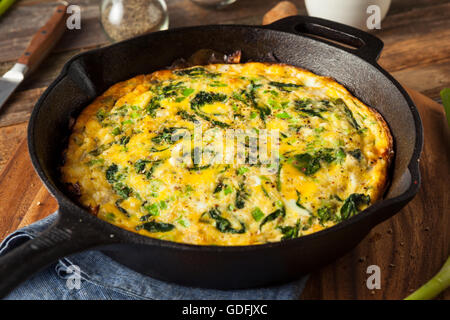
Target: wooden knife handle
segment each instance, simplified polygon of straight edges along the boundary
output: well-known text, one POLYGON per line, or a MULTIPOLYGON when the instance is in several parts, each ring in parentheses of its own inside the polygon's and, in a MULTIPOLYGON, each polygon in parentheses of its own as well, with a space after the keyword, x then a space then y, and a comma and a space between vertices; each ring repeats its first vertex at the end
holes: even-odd
POLYGON ((42 60, 49 52, 65 31, 67 14, 66 13, 67 6, 62 4, 57 6, 54 13, 44 26, 40 28, 31 40, 26 50, 18 60, 19 63, 27 65, 30 71, 37 67, 42 60))
POLYGON ((289 1, 281 1, 269 11, 264 15, 262 24, 267 25, 287 17, 292 16, 298 15, 298 10, 296 6, 296 5, 289 1))

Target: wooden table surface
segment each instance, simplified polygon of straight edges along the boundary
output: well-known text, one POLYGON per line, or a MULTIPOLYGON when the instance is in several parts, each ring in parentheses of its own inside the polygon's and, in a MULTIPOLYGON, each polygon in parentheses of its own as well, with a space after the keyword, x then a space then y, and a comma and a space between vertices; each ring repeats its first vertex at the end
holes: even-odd
MULTIPOLYGON (((448 217, 450 204, 448 196, 433 200, 433 190, 429 188, 422 192, 418 201, 422 201, 427 197, 432 200, 427 204, 443 210, 443 221, 437 221, 427 217, 413 218, 411 210, 406 209, 396 216, 375 228, 357 248, 334 263, 313 274, 302 297, 306 299, 353 299, 400 299, 422 284, 436 272, 448 254, 448 217), (382 272, 382 290, 369 291, 365 286, 366 268, 372 264, 380 265, 382 272), (445 233, 433 236, 434 227, 445 233), (404 245, 411 240, 413 245, 404 245)), ((383 29, 373 32, 386 43, 379 63, 404 85, 439 102, 439 91, 444 87, 450 87, 450 0, 393 0, 388 15, 381 25, 383 29)), ((108 40, 102 31, 98 18, 99 12, 99 1, 87 0, 74 0, 70 3, 81 5, 81 30, 71 30, 67 32, 50 55, 32 75, 25 80, 0 113, 0 172, 6 165, 10 167, 18 164, 9 162, 14 154, 26 152, 26 147, 22 142, 25 136, 28 117, 34 104, 47 85, 56 77, 65 62, 77 53, 108 44, 108 40)), ((56 4, 54 0, 20 0, 0 20, 0 75, 8 70, 23 51, 34 32, 45 22, 56 4)), ((186 0, 167 0, 170 18, 170 27, 218 23, 260 24, 263 16, 278 1, 272 0, 241 0, 222 11, 213 11, 201 8, 186 0)), ((9 221, 6 216, 13 214, 0 209, 0 240, 5 233, 34 220, 54 210, 56 203, 42 192, 36 196, 43 198, 40 206, 31 203, 37 199, 20 198, 13 204, 0 203, 0 207, 26 211, 33 207, 33 214, 26 219, 6 226, 2 221, 9 221)), ((34 175, 25 188, 40 190, 40 183, 34 175)), ((448 178, 448 169, 442 178, 429 167, 425 173, 435 179, 448 178)), ((301 14, 307 13, 302 0, 292 1, 297 4, 301 14)), ((10 182, 12 190, 21 183, 19 176, 10 182)), ((449 299, 450 293, 448 289, 440 298, 449 299)), ((420 95, 414 94, 413 98, 426 99, 420 95)), ((449 161, 448 156, 443 156, 444 161, 449 161)), ((34 174, 25 171, 24 176, 34 174)))

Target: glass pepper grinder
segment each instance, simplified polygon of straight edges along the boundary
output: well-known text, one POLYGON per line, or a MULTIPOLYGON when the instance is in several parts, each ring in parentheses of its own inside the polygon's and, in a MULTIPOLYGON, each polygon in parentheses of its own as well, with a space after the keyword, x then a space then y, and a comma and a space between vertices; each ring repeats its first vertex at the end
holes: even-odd
POLYGON ((143 34, 156 31, 168 29, 169 22, 166 4, 164 0, 102 0, 101 5, 101 23, 105 32, 112 41, 120 41, 143 34))

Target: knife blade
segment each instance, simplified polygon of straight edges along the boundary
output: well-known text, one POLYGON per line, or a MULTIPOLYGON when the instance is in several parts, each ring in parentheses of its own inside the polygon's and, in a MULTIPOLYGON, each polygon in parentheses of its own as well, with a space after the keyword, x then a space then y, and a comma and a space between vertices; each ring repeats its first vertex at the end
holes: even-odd
POLYGON ((6 101, 15 90, 18 86, 23 80, 25 75, 29 68, 25 65, 20 63, 16 63, 13 67, 0 78, 0 110, 6 101))
POLYGON ((43 27, 41 27, 33 37, 25 51, 14 66, 0 78, 0 111, 7 100, 24 79, 26 75, 37 67, 42 60, 50 51, 65 31, 66 25, 66 13, 67 5, 63 4, 56 7, 55 11, 51 17, 43 27))

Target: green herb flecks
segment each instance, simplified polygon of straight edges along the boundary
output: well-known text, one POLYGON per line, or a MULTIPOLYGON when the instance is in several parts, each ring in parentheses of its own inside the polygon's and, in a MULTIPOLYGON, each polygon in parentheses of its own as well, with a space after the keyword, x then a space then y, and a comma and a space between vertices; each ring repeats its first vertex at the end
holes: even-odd
POLYGON ((252 210, 251 214, 252 212, 252 218, 253 216, 254 220, 258 222, 259 221, 264 217, 264 213, 262 211, 259 207, 256 207, 252 210))

